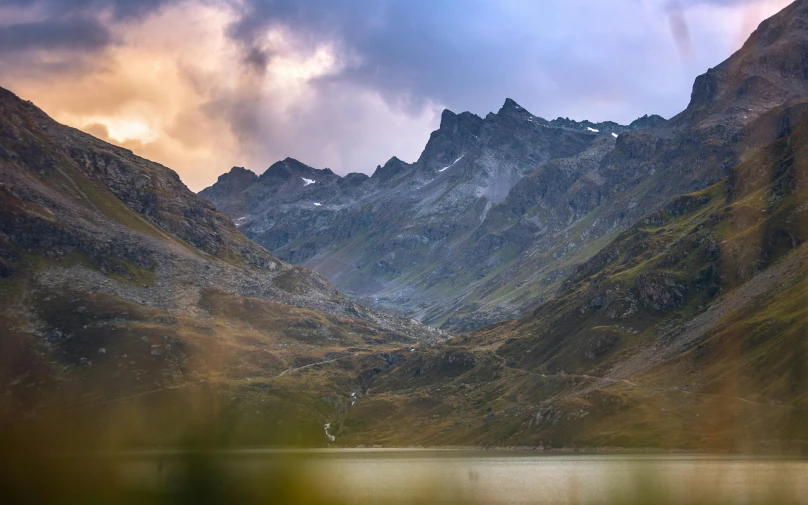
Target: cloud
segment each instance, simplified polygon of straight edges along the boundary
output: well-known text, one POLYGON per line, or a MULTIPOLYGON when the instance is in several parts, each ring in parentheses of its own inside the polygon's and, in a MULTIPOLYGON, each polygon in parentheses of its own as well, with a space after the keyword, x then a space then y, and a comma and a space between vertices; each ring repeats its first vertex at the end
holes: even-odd
POLYGON ((37 22, 0 25, 0 53, 33 49, 52 48, 80 50, 93 49, 107 46, 111 41, 111 37, 105 28, 97 20, 91 19, 80 18, 68 20, 62 20, 50 22, 37 22))
POLYGON ((5 0, 0 8, 0 83, 33 100, 56 118, 175 168, 193 189, 201 189, 234 164, 261 171, 276 160, 290 155, 315 166, 333 168, 338 172, 369 171, 393 155, 413 161, 419 154, 443 107, 483 114, 498 109, 505 97, 512 97, 535 114, 627 122, 645 113, 674 114, 686 106, 694 76, 730 55, 760 20, 786 5, 787 0, 639 0, 540 2, 529 0, 444 0, 440 2, 409 0, 36 0, 5 0))
POLYGON ((331 42, 312 42, 281 26, 264 32, 254 41, 261 46, 245 61, 243 46, 227 33, 239 14, 227 6, 185 2, 165 6, 151 15, 110 21, 107 27, 118 34, 117 42, 97 51, 85 66, 65 68, 57 77, 51 64, 55 59, 74 57, 74 49, 60 47, 58 51, 34 51, 41 59, 34 58, 25 66, 9 65, 10 58, 1 58, 9 85, 18 95, 31 99, 57 119, 176 169, 191 188, 199 191, 232 165, 245 165, 259 173, 276 160, 291 155, 318 167, 329 166, 343 173, 359 170, 369 171, 392 155, 414 158, 421 150, 431 129, 437 127, 441 107, 435 104, 425 105, 419 113, 391 106, 373 90, 333 78, 356 62, 351 54, 331 42))
POLYGON ((691 62, 695 55, 695 50, 690 35, 690 31, 687 24, 682 6, 680 2, 674 0, 669 3, 667 8, 668 14, 668 19, 672 35, 675 41, 680 54, 684 61, 691 62))
POLYGON ((103 13, 111 15, 114 19, 126 19, 148 15, 152 13, 157 9, 166 4, 177 3, 176 0, 3 0, 2 7, 7 9, 30 10, 35 10, 48 17, 56 18, 73 16, 80 13, 103 13))

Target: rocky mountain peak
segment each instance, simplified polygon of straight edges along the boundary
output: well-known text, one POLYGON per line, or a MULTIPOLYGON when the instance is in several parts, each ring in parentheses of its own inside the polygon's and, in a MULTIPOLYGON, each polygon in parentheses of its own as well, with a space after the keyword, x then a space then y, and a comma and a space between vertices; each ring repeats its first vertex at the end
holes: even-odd
MULTIPOLYGON (((582 174, 591 173, 580 185, 595 188, 604 181, 596 171, 600 161, 616 144, 610 132, 621 132, 630 128, 613 122, 553 124, 530 113, 512 99, 507 99, 499 111, 482 117, 469 112, 442 111, 440 127, 434 131, 416 163, 407 163, 394 156, 378 167, 370 178, 355 173, 331 182, 304 185, 297 177, 280 184, 262 181, 230 200, 220 197, 211 200, 220 208, 229 204, 228 215, 242 220, 240 229, 286 260, 316 268, 350 293, 393 300, 394 310, 407 311, 418 298, 426 302, 417 310, 435 312, 424 318, 432 323, 443 317, 444 311, 435 295, 445 289, 458 291, 458 303, 478 285, 483 288, 490 276, 504 260, 499 256, 506 239, 497 229, 487 234, 489 210, 497 224, 511 219, 511 214, 496 211, 496 206, 504 201, 515 184, 547 162, 577 157, 554 165, 530 187, 544 195, 538 199, 531 189, 517 199, 530 208, 537 201, 556 201, 582 174), (419 294, 405 300, 394 299, 399 291, 419 294), (587 126, 602 130, 598 133, 587 131, 587 126)), ((522 252, 537 222, 527 221, 514 228, 513 251, 522 252)), ((287 159, 268 170, 282 171, 298 162, 287 159)), ((574 204, 583 208, 599 198, 587 196, 574 204)), ((581 218, 574 210, 552 221, 581 218)), ((518 310, 533 300, 529 295, 511 310, 518 310)))
POLYGON ((459 128, 463 128, 474 133, 478 133, 483 120, 478 116, 467 111, 457 114, 447 109, 442 112, 439 129, 434 131, 433 135, 438 132, 443 131, 455 131, 459 128))
POLYGON ((354 172, 348 174, 344 176, 343 180, 347 183, 351 185, 358 185, 363 183, 370 178, 367 174, 354 172))
POLYGON ((245 187, 254 182, 258 179, 258 175, 250 170, 243 168, 245 167, 233 166, 230 171, 218 177, 218 182, 231 184, 245 187))
POLYGON ((779 42, 791 42, 791 38, 795 36, 804 36, 808 31, 808 3, 804 0, 797 0, 774 16, 763 20, 745 43, 744 48, 752 46, 761 48, 770 46, 779 42))
POLYGON ((718 73, 715 68, 710 68, 703 74, 697 76, 694 82, 691 93, 691 99, 689 107, 692 108, 702 107, 709 104, 715 99, 719 85, 719 80, 718 73))
POLYGON ((300 172, 302 168, 307 166, 292 158, 287 158, 271 165, 260 177, 262 179, 275 178, 286 179, 297 172, 300 172))
POLYGON ((629 128, 634 130, 639 129, 653 128, 662 124, 666 122, 666 119, 659 115, 655 114, 649 115, 647 114, 633 121, 629 124, 629 128))
POLYGON ((526 123, 532 123, 536 125, 548 126, 550 123, 543 118, 536 116, 510 98, 506 98, 502 106, 496 114, 490 113, 486 116, 486 120, 490 122, 499 122, 504 124, 519 125, 526 123))
POLYGON ((382 166, 377 166, 377 168, 374 172, 371 178, 383 182, 388 181, 407 170, 407 164, 395 156, 393 156, 382 166))
MULTIPOLYGON (((260 178, 255 173, 242 167, 234 166, 230 171, 218 177, 217 182, 212 186, 200 192, 200 196, 209 200, 215 200, 221 203, 231 196, 240 194, 245 190, 256 182, 260 178)), ((223 206, 229 211, 237 211, 242 207, 230 208, 226 205, 223 206)))
POLYGON ((285 183, 290 182, 303 184, 304 186, 319 181, 324 178, 340 178, 330 169, 316 169, 301 162, 293 158, 288 157, 283 160, 277 162, 272 165, 257 179, 262 182, 270 182, 285 183))
POLYGON ((500 109, 497 114, 502 114, 506 112, 513 111, 522 111, 526 110, 517 103, 517 102, 510 98, 506 98, 503 105, 500 109))
POLYGON ((428 142, 417 163, 429 172, 435 172, 458 157, 460 152, 468 151, 469 146, 477 143, 482 132, 484 120, 478 116, 469 112, 464 112, 460 114, 456 114, 447 109, 442 113, 440 128, 432 132, 428 142))
POLYGON ((450 128, 456 123, 457 119, 457 115, 452 111, 448 109, 444 109, 441 115, 441 120, 439 128, 443 129, 444 128, 450 128))
POLYGON ((700 121, 704 116, 725 110, 724 118, 733 118, 736 123, 743 124, 776 106, 808 99, 808 1, 798 0, 759 25, 739 51, 717 66, 697 77, 693 85, 690 104, 684 114, 678 117, 677 123, 700 121))

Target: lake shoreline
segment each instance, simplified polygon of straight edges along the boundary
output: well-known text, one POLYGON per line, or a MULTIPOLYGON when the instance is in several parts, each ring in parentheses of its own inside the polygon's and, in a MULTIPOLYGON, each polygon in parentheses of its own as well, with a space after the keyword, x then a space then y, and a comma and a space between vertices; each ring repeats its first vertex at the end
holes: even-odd
POLYGON ((574 448, 542 449, 523 447, 486 447, 464 446, 416 447, 398 447, 361 446, 357 447, 318 447, 314 448, 280 447, 184 448, 179 447, 167 448, 146 448, 115 451, 62 453, 62 457, 99 455, 130 457, 169 457, 190 454, 206 454, 222 456, 276 456, 303 457, 369 455, 421 456, 425 455, 467 457, 475 454, 484 455, 551 457, 556 456, 668 456, 703 459, 767 459, 800 460, 808 458, 808 455, 801 451, 778 452, 774 451, 762 452, 721 451, 645 448, 574 448))

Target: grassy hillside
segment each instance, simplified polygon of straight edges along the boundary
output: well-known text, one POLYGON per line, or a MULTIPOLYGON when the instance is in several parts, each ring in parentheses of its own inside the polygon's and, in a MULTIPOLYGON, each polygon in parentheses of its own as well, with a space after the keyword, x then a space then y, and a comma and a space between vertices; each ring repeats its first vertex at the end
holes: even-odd
POLYGON ((175 443, 191 429, 209 423, 222 443, 322 444, 328 441, 322 426, 342 410, 357 382, 357 368, 380 366, 389 351, 443 338, 441 333, 410 320, 381 314, 350 301, 315 272, 283 263, 240 233, 230 220, 184 186, 174 171, 53 121, 33 105, 0 88, 0 361, 0 421, 6 428, 23 427, 34 419, 76 429, 75 439, 93 443, 111 438, 125 445, 175 443))
POLYGON ((779 139, 748 157, 721 182, 699 192, 683 196, 637 223, 572 273, 556 296, 522 319, 489 327, 422 354, 402 356, 401 362, 368 381, 372 394, 347 416, 346 428, 355 427, 355 441, 369 436, 385 443, 464 444, 568 446, 572 445, 740 450, 760 450, 792 448, 808 440, 808 339, 805 308, 808 304, 808 177, 808 127, 803 106, 783 111, 788 120, 779 139))

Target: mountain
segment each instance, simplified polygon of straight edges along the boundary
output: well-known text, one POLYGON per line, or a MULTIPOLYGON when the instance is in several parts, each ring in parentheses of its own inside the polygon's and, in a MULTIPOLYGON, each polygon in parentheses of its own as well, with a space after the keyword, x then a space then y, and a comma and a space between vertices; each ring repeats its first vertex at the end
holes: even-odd
MULTIPOLYGON (((92 427, 109 418, 128 398, 141 403, 144 419, 151 403, 167 399, 184 406, 202 390, 215 398, 225 390, 233 405, 221 411, 231 416, 249 400, 251 412, 267 420, 288 411, 287 421, 300 416, 300 430, 322 436, 323 413, 333 408, 326 395, 343 392, 342 376, 327 379, 315 386, 278 378, 320 363, 374 361, 390 350, 440 340, 442 333, 409 320, 381 314, 346 299, 334 286, 311 270, 286 264, 244 236, 230 219, 184 186, 175 172, 57 122, 33 105, 0 88, 0 357, 0 388, 6 393, 0 401, 0 420, 7 422, 7 415, 41 416, 55 408, 58 412, 93 411, 92 427), (289 393, 301 386, 307 393, 289 393)), ((279 429, 261 431, 265 441, 278 435, 279 429)))
MULTIPOLYGON (((348 190, 327 185, 301 186, 279 198, 260 198, 266 185, 258 181, 234 198, 250 202, 230 217, 243 220, 243 231, 283 259, 315 268, 342 289, 374 306, 395 311, 452 331, 465 331, 517 316, 551 296, 575 265, 584 262, 624 230, 679 195, 700 189, 720 180, 752 152, 777 138, 782 127, 781 107, 806 98, 804 61, 805 44, 800 1, 763 23, 736 54, 695 80, 689 107, 668 122, 657 116, 644 116, 628 126, 557 119, 549 122, 533 115, 508 98, 499 112, 482 119, 472 114, 444 112, 440 128, 432 134, 418 162, 410 165, 393 158, 364 182, 357 178, 348 190)), ((218 206, 223 200, 216 185, 200 193, 218 206)))
POLYGON ((400 354, 395 365, 367 379, 363 387, 373 391, 343 418, 338 430, 344 443, 514 446, 550 449, 578 447, 644 447, 723 451, 808 451, 808 319, 808 164, 808 101, 781 110, 791 125, 777 140, 751 153, 719 182, 698 192, 680 196, 628 229, 589 260, 575 268, 556 295, 519 320, 494 325, 415 354, 400 354))
MULTIPOLYGON (((467 159, 468 133, 474 138, 479 121, 463 113, 433 134, 420 160, 411 166, 393 159, 370 178, 385 195, 382 204, 369 203, 353 218, 361 224, 325 238, 336 242, 357 235, 354 258, 373 252, 382 259, 370 268, 388 267, 391 280, 376 293, 407 279, 413 301, 426 293, 428 303, 417 306, 424 320, 444 321, 454 328, 470 329, 535 304, 518 319, 490 324, 443 343, 390 355, 387 366, 362 374, 357 404, 334 419, 334 430, 342 444, 519 446, 532 448, 615 447, 685 448, 690 450, 757 451, 805 450, 808 445, 806 306, 808 302, 808 165, 808 2, 802 0, 762 23, 737 53, 696 79, 688 108, 666 122, 640 120, 647 128, 605 135, 560 124, 568 145, 585 131, 592 137, 564 154, 556 152, 502 186, 510 188, 496 199, 467 224, 454 246, 441 249, 453 236, 455 215, 447 205, 441 213, 410 213, 400 196, 433 152, 446 152, 445 173, 466 177, 466 162, 497 158, 492 155, 467 159), (381 216, 401 219, 400 230, 417 230, 375 243, 381 216), (445 253, 442 260, 417 273, 434 248, 445 253), (400 252, 409 250, 414 267, 404 270, 400 252), (421 218, 443 234, 423 233, 421 218), (429 301, 430 287, 443 294, 429 301), (452 286, 471 285, 459 294, 452 286)), ((300 194, 295 202, 284 204, 300 223, 312 212, 327 223, 326 209, 309 210, 300 194)), ((347 251, 334 259, 331 276, 339 281, 356 267, 347 251)), ((507 118, 543 124, 509 101, 507 118)), ((318 251, 330 249, 316 242, 300 260, 318 262, 318 251)), ((512 123, 508 135, 516 139, 533 129, 512 123)), ((344 193, 337 209, 351 209, 351 195, 344 193)), ((424 202, 430 186, 412 182, 424 202)), ((393 293, 406 310, 414 302, 393 293)))
POLYGON ((228 214, 245 233, 283 259, 314 268, 344 290, 377 307, 457 330, 518 314, 538 300, 529 295, 515 305, 501 304, 493 294, 498 288, 509 289, 497 275, 518 261, 525 247, 506 246, 504 238, 481 234, 491 227, 490 213, 496 214, 514 186, 545 163, 566 159, 566 167, 596 164, 614 145, 615 135, 664 122, 659 116, 643 117, 626 127, 615 123, 576 122, 568 119, 547 120, 534 116, 509 98, 498 112, 482 118, 467 112, 456 114, 447 110, 442 113, 440 129, 433 132, 420 158, 410 165, 394 157, 368 177, 358 173, 340 177, 329 170, 316 170, 290 158, 274 164, 260 178, 237 167, 199 194, 228 214), (459 322, 453 314, 476 310, 483 300, 496 305, 495 314, 459 322))
POLYGON ((631 127, 538 119, 509 99, 496 115, 445 114, 417 163, 392 158, 372 174, 341 177, 287 158, 259 176, 237 167, 202 193, 235 216, 235 223, 183 186, 170 170, 57 123, 5 90, 0 95, 0 317, 0 420, 4 427, 44 424, 50 430, 68 428, 69 439, 110 448, 175 444, 196 431, 209 444, 471 445, 561 449, 616 447, 729 451, 808 451, 808 163, 808 0, 800 0, 761 24, 737 53, 695 80, 689 107, 668 121, 645 116, 631 127), (427 320, 470 331, 451 337, 411 320, 383 315, 350 301, 318 274, 283 262, 240 233, 240 229, 291 260, 316 266, 337 282, 427 320))
POLYGON ((614 122, 609 121, 598 123, 593 123, 587 120, 579 122, 565 118, 558 117, 548 123, 553 126, 592 131, 603 134, 614 134, 618 135, 627 131, 651 128, 660 125, 666 121, 660 116, 655 114, 651 115, 647 114, 635 120, 627 126, 620 125, 614 122))

